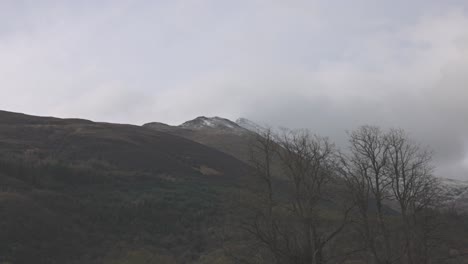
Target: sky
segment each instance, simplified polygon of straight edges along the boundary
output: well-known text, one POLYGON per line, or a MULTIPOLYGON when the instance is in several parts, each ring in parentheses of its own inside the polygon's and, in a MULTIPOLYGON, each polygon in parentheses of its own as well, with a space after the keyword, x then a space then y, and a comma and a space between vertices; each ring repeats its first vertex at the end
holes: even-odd
POLYGON ((220 116, 232 119, 243 117, 275 127, 308 128, 315 133, 326 136, 344 146, 347 132, 363 124, 402 128, 418 141, 434 150, 437 176, 468 179, 468 0, 443 0, 287 0, 203 0, 103 1, 0 0, 0 109, 37 115, 84 118, 99 121, 139 124, 154 121, 176 124, 201 116, 220 116))

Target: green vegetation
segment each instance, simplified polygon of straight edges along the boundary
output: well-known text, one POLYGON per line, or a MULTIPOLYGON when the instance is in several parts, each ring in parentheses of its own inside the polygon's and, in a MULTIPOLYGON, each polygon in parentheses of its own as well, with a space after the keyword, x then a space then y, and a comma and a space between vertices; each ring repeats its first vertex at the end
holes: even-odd
MULTIPOLYGON (((115 255, 114 251, 128 250, 128 257, 140 263, 138 259, 161 257, 157 255, 146 256, 147 248, 152 248, 151 255, 159 251, 164 252, 168 259, 177 257, 178 261, 192 261, 197 259, 208 247, 214 245, 212 232, 222 224, 222 203, 219 192, 227 188, 221 184, 214 184, 199 176, 181 177, 175 180, 142 173, 109 173, 104 171, 85 169, 78 169, 57 163, 31 167, 24 163, 13 164, 3 161, 0 167, 2 186, 3 190, 0 194, 1 218, 0 260, 15 263, 61 263, 85 258, 87 262, 99 263, 115 255), (31 172, 38 176, 40 184, 36 186, 31 179, 31 172), (74 180, 86 178, 85 182, 74 180), (115 250, 124 245, 123 249, 115 250)), ((126 254, 115 256, 123 258, 126 254)), ((128 263, 123 260, 117 263, 128 263)))

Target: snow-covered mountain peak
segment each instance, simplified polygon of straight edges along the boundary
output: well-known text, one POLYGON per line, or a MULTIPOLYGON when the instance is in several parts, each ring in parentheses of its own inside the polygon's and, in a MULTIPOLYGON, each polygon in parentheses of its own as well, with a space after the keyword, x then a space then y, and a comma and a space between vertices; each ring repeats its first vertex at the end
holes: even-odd
POLYGON ((201 116, 186 122, 180 125, 180 127, 184 128, 193 129, 204 129, 208 128, 221 129, 228 130, 233 129, 231 130, 236 130, 243 129, 238 125, 236 123, 224 118, 218 117, 209 117, 201 116))

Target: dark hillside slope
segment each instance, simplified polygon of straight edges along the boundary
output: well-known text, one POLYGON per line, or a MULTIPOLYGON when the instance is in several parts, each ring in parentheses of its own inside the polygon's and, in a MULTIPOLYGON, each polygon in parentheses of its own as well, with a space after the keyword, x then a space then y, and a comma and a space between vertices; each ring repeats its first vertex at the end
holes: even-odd
POLYGON ((47 124, 51 125, 55 124, 55 125, 78 124, 78 123, 85 124, 90 124, 94 122, 82 119, 77 119, 71 118, 63 119, 52 117, 43 117, 27 115, 26 114, 3 111, 0 110, 0 120, 2 125, 10 124, 11 125, 16 125, 27 124, 31 125, 34 124, 38 125, 42 124, 43 125, 47 125, 47 124))
POLYGON ((210 250, 219 247, 216 229, 221 228, 223 214, 222 203, 224 195, 243 178, 247 176, 248 166, 230 155, 178 136, 137 126, 93 122, 85 120, 38 117, 0 111, 0 263, 191 263, 210 250), (151 259, 146 262, 138 261, 142 259, 151 259))
POLYGON ((6 112, 0 112, 0 157, 32 158, 40 160, 46 160, 51 159, 63 162, 79 163, 96 162, 106 163, 113 168, 123 170, 135 170, 174 174, 189 174, 199 172, 202 167, 210 168, 227 177, 236 177, 244 175, 247 168, 245 164, 230 156, 201 144, 170 134, 136 126, 104 123, 94 123, 90 121, 75 119, 42 118, 6 112))

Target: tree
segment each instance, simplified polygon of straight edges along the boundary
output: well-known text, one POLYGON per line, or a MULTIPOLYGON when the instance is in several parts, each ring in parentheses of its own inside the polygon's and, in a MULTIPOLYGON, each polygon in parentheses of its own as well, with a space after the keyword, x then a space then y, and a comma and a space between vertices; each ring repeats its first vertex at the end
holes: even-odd
POLYGON ((404 229, 405 239, 405 261, 410 264, 427 263, 431 236, 434 224, 429 221, 432 218, 429 213, 436 207, 439 201, 439 193, 438 182, 433 175, 432 157, 432 153, 411 140, 403 130, 399 129, 392 129, 387 133, 385 143, 388 148, 388 162, 386 168, 391 179, 392 198, 398 203, 404 229))
POLYGON ((393 249, 391 243, 389 227, 385 217, 384 208, 385 201, 389 199, 389 190, 391 186, 391 180, 387 172, 386 168, 388 157, 388 146, 386 145, 385 136, 380 128, 371 126, 363 126, 358 129, 350 133, 349 138, 350 147, 349 155, 342 159, 342 172, 345 180, 358 209, 357 229, 360 234, 369 254, 372 255, 372 262, 390 264, 395 262, 398 258, 393 249))
POLYGON ((350 152, 341 158, 342 166, 341 171, 358 209, 356 230, 360 233, 368 254, 372 258, 367 262, 384 264, 397 263, 406 263, 411 264, 428 262, 430 242, 437 226, 434 215, 438 200, 438 182, 432 174, 431 153, 412 141, 403 130, 391 129, 385 132, 378 127, 364 126, 350 133, 350 152), (393 207, 399 216, 399 220, 395 219, 389 211, 393 207))
POLYGON ((340 201, 331 195, 330 188, 337 179, 337 151, 332 143, 328 139, 313 135, 307 131, 286 131, 280 136, 276 136, 269 130, 259 136, 254 147, 254 175, 258 182, 258 188, 254 192, 256 198, 249 197, 250 218, 243 222, 242 227, 259 247, 256 253, 264 252, 264 256, 257 258, 258 262, 271 263, 323 264, 330 260, 333 254, 330 249, 332 243, 344 229, 348 222, 349 208, 345 210, 337 207, 340 201), (272 177, 272 159, 275 155, 279 156, 283 168, 278 178, 272 177), (330 210, 344 212, 341 216, 334 219, 327 218, 325 204, 334 208, 330 210))
POLYGON ((341 154, 328 139, 313 135, 306 130, 286 131, 280 136, 274 134, 269 130, 259 137, 253 146, 254 188, 248 195, 244 195, 244 207, 248 211, 241 226, 249 236, 255 257, 247 258, 247 263, 276 263, 319 264, 358 259, 363 263, 374 264, 424 264, 433 262, 435 258, 431 252, 437 238, 440 221, 438 210, 439 192, 438 182, 432 174, 432 153, 415 142, 402 130, 391 129, 383 130, 374 126, 363 126, 349 134, 349 151, 341 154), (275 162, 281 163, 281 174, 273 169, 275 162), (350 242, 350 235, 355 247, 343 249, 350 242), (339 189, 345 186, 345 191, 339 189))

